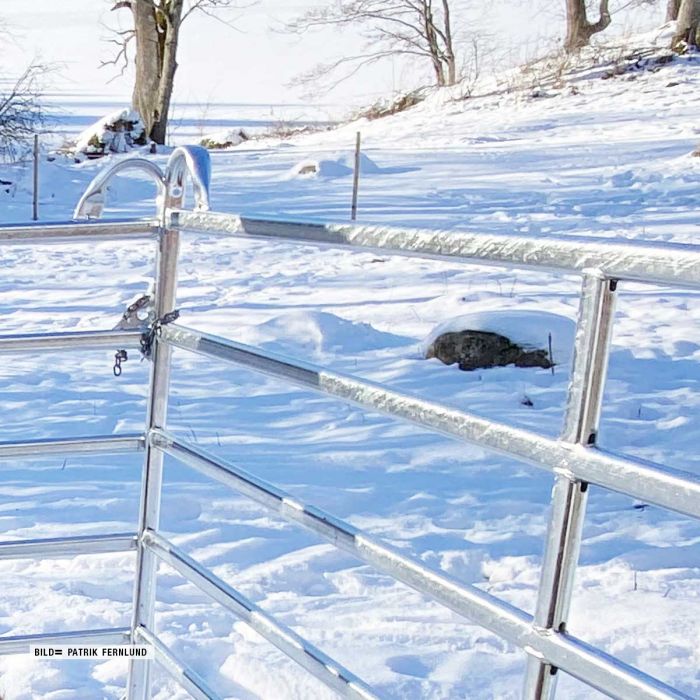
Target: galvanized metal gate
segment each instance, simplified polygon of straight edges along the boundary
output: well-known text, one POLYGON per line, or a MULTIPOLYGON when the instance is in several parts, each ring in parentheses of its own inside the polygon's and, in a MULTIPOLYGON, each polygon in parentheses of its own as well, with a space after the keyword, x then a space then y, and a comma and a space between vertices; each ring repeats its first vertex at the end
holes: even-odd
MULTIPOLYGON (((175 308, 179 236, 187 230, 215 235, 264 237, 474 263, 537 268, 580 274, 582 282, 574 356, 564 424, 558 440, 391 390, 370 382, 173 324, 156 324, 145 434, 0 444, 0 460, 74 453, 88 454, 145 451, 138 532, 134 533, 0 543, 0 559, 136 550, 137 564, 132 627, 0 638, 0 653, 19 653, 38 643, 113 643, 128 640, 152 645, 158 663, 197 699, 218 697, 196 673, 174 657, 153 631, 158 562, 166 563, 344 698, 377 698, 368 685, 255 605, 158 532, 163 463, 165 454, 227 485, 289 521, 310 530, 369 565, 420 592, 525 651, 529 658, 522 697, 531 700, 553 697, 558 672, 568 673, 611 697, 639 700, 688 698, 684 694, 566 633, 566 623, 579 551, 589 483, 695 518, 700 518, 700 480, 693 475, 600 449, 596 443, 618 283, 631 281, 700 289, 700 246, 613 241, 589 238, 515 236, 262 219, 208 212, 209 158, 203 149, 191 147, 175 150, 165 173, 145 159, 126 159, 96 178, 80 202, 75 217, 101 214, 109 180, 120 171, 137 168, 153 176, 159 190, 159 211, 157 220, 95 221, 0 227, 0 244, 140 238, 153 238, 158 246, 154 313, 159 320, 175 308), (473 586, 463 584, 313 506, 304 503, 237 466, 169 433, 166 421, 172 348, 179 348, 261 372, 534 465, 554 474, 554 487, 538 599, 534 617, 473 586), (195 211, 182 210, 186 175, 194 183, 195 211)), ((135 330, 0 336, 0 352, 34 351, 81 347, 122 347, 140 342, 144 328, 135 330)), ((130 661, 128 700, 144 700, 149 696, 151 661, 130 661)))

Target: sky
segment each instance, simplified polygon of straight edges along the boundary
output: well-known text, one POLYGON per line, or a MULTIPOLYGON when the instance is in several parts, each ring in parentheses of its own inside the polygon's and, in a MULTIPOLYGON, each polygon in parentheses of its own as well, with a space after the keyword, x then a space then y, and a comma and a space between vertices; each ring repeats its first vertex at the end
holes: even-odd
MULTIPOLYGON (((175 96, 177 102, 206 106, 215 102, 276 104, 289 103, 368 104, 381 97, 409 90, 422 80, 418 67, 393 60, 363 71, 326 96, 317 87, 301 88, 290 85, 294 77, 318 64, 360 49, 362 40, 350 32, 322 31, 293 37, 280 31, 281 25, 314 4, 324 4, 323 0, 295 3, 282 0, 260 0, 252 6, 228 16, 235 28, 204 15, 192 16, 182 28, 175 96)), ((122 77, 114 66, 99 67, 113 56, 115 46, 109 43, 112 30, 128 22, 128 11, 110 12, 110 0, 2 0, 0 15, 10 33, 10 45, 3 47, 2 70, 11 74, 33 59, 60 64, 50 80, 49 92, 111 95, 128 101, 131 90, 132 73, 128 70, 122 77)), ((466 8, 475 4, 464 0, 453 0, 453 13, 464 20, 460 23, 478 38, 481 54, 504 63, 513 63, 552 47, 563 32, 563 13, 559 5, 543 0, 483 0, 476 4, 481 9, 466 15, 466 8), (527 26, 528 36, 523 38, 523 26, 527 26)), ((631 27, 628 16, 616 22, 617 31, 631 27)), ((657 7, 652 18, 657 24, 662 20, 663 10, 657 7)), ((472 44, 466 37, 461 44, 465 53, 472 44)))

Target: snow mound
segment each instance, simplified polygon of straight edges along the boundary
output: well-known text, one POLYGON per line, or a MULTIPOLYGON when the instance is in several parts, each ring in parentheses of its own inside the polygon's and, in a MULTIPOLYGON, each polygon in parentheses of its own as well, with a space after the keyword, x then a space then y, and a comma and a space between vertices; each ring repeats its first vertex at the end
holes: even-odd
POLYGON ((535 310, 489 310, 462 315, 447 320, 435 327, 421 345, 421 350, 424 357, 436 338, 445 333, 469 330, 495 333, 506 337, 516 344, 526 349, 548 349, 550 333, 552 342, 552 359, 556 365, 568 364, 571 360, 575 334, 575 322, 571 319, 554 313, 535 310))
POLYGON ((143 144, 145 140, 145 130, 138 112, 128 109, 117 110, 103 117, 82 132, 78 137, 76 143, 76 151, 94 157, 103 155, 109 152, 118 153, 124 153, 129 151, 137 144, 143 144))
MULTIPOLYGON (((376 162, 364 153, 360 153, 360 174, 375 174, 381 172, 381 169, 376 162)), ((340 156, 337 160, 338 163, 354 170, 354 155, 345 154, 340 156)))
MULTIPOLYGON (((307 179, 319 177, 326 178, 336 178, 352 175, 354 171, 354 155, 343 154, 333 159, 323 159, 309 158, 298 163, 288 172, 288 179, 301 178, 307 179)), ((360 153, 360 173, 367 175, 381 172, 381 168, 368 156, 360 153)))
POLYGON ((308 311, 294 311, 277 317, 244 331, 245 342, 266 347, 271 350, 302 357, 306 356, 321 357, 327 354, 356 354, 368 351, 404 346, 415 342, 414 339, 377 330, 370 324, 350 321, 326 312, 308 311))

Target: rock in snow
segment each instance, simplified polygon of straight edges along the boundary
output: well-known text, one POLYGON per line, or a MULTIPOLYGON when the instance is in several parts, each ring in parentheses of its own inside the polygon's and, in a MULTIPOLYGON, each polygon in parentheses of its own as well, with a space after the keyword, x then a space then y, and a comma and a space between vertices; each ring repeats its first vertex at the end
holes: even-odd
POLYGON ((568 318, 551 313, 533 310, 529 311, 496 310, 467 314, 445 321, 434 329, 423 344, 423 355, 429 359, 435 357, 448 365, 456 363, 464 370, 502 366, 513 364, 520 367, 539 367, 548 368, 553 365, 569 363, 576 324, 568 318))
POLYGON ((249 140, 249 135, 241 128, 235 128, 216 132, 203 137, 200 142, 200 145, 209 149, 228 149, 239 145, 249 140))
POLYGON ((514 343, 505 336, 495 333, 470 330, 444 333, 437 338, 428 349, 427 358, 435 357, 445 364, 450 365, 457 363, 460 369, 467 371, 477 369, 511 365, 519 367, 532 367, 549 368, 553 366, 546 349, 527 349, 514 343))

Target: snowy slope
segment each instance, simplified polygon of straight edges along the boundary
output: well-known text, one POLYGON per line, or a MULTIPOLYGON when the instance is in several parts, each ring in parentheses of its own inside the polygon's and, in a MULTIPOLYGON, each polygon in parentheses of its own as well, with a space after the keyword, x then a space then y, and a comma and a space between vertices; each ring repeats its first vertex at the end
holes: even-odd
MULTIPOLYGON (((341 219, 349 214, 351 180, 340 167, 314 178, 289 178, 296 164, 309 159, 341 163, 360 128, 367 154, 379 167, 361 177, 360 220, 492 232, 593 235, 697 243, 700 158, 689 157, 699 139, 698 62, 686 58, 652 72, 630 73, 607 80, 586 76, 536 98, 530 90, 450 103, 439 95, 403 115, 282 142, 269 139, 213 155, 214 210, 341 219)), ((243 371, 176 352, 170 421, 182 435, 457 577, 528 610, 533 610, 552 478, 544 472, 243 371)), ((188 236, 183 247, 179 301, 183 323, 314 361, 553 436, 559 432, 568 371, 505 368, 469 373, 420 359, 421 343, 438 324, 460 315, 524 309, 576 318, 577 278, 284 244, 188 236)), ((184 549, 391 698, 517 698, 525 656, 438 606, 176 464, 168 464, 162 525, 184 549)), ((696 697, 700 694, 700 524, 592 488, 570 631, 696 697)), ((600 440, 605 446, 700 474, 700 307, 696 292, 627 284, 621 287, 600 440)), ((88 246, 11 247, 4 250, 0 272, 1 332, 112 327, 129 299, 148 285, 153 251, 145 245, 111 243, 88 246)), ((144 417, 146 366, 130 358, 121 379, 112 378, 109 351, 80 355, 5 357, 0 372, 4 409, 0 440, 138 430, 144 417)), ((0 517, 7 539, 130 530, 135 522, 140 460, 122 457, 6 464, 0 517)), ((331 694, 166 568, 159 584, 158 626, 165 640, 227 698, 327 698, 331 694)), ((4 634, 129 624, 132 557, 115 555, 42 562, 2 562, 0 629, 4 634)), ((119 698, 126 678, 121 662, 54 664, 16 657, 0 659, 0 688, 10 700, 119 698)), ((42 171, 42 211, 47 219, 67 218, 83 187, 104 163, 53 162, 42 171)), ((150 186, 134 178, 113 188, 112 213, 149 213, 150 186)), ((0 219, 25 219, 30 199, 23 183, 12 196, 0 192, 0 219)), ((575 700, 599 696, 566 676, 560 680, 560 697, 575 700)), ((157 677, 157 699, 187 697, 165 678, 157 677)))

